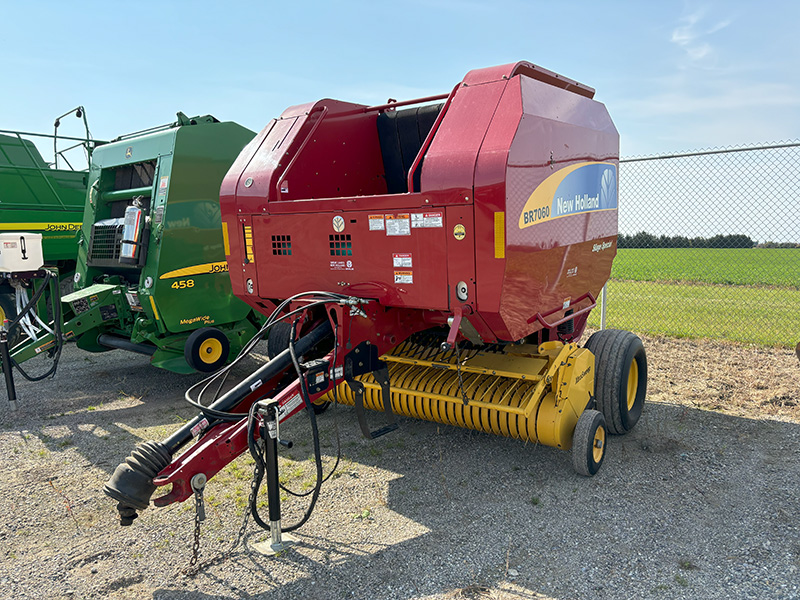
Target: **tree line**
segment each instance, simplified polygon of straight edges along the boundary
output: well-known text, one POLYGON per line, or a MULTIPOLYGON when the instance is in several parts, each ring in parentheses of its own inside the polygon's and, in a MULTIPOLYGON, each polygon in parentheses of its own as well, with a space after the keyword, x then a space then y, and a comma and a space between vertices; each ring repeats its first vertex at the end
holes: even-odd
POLYGON ((671 236, 662 235, 658 236, 645 232, 640 232, 633 235, 619 234, 617 244, 619 248, 753 248, 757 243, 749 237, 743 234, 721 235, 716 235, 707 238, 703 237, 671 236))

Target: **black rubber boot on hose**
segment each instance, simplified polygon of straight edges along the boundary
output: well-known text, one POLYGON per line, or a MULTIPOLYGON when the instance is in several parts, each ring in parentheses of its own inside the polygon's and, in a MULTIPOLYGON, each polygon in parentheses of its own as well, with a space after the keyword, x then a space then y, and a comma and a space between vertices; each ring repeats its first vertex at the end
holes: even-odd
POLYGON ((117 509, 120 516, 120 525, 125 526, 131 525, 134 519, 138 517, 137 510, 143 510, 149 506, 150 499, 156 487, 153 483, 153 478, 162 470, 171 463, 172 456, 162 442, 148 441, 139 445, 124 462, 119 465, 103 489, 106 495, 118 501, 117 509))

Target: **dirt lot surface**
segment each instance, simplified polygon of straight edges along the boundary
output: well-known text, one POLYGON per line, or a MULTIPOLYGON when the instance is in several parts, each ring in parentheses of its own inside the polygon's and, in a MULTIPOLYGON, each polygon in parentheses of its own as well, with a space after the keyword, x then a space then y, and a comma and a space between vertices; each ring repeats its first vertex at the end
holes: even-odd
MULTIPOLYGON (((334 423, 338 423, 343 456, 338 472, 325 485, 313 517, 296 535, 299 545, 277 557, 265 557, 251 548, 267 536, 250 522, 243 546, 191 577, 181 573, 191 557, 194 511, 192 503, 145 511, 130 528, 119 527, 113 503, 100 490, 116 466, 142 439, 162 439, 195 413, 182 399, 184 389, 199 377, 173 375, 148 366, 146 358, 117 352, 93 356, 67 346, 56 378, 35 384, 19 381, 20 411, 9 412, 0 391, 0 598, 262 599, 465 599, 800 598, 800 366, 793 350, 752 348, 721 343, 644 338, 650 365, 649 401, 637 428, 627 436, 611 438, 604 466, 589 480, 574 474, 567 452, 404 418, 398 431, 370 443, 361 437, 351 408, 337 406, 320 417, 327 466, 336 453, 334 423)), ((242 457, 209 482, 206 492, 208 519, 202 527, 201 561, 212 559, 232 544, 242 519, 252 473, 252 460, 242 457)), ((287 485, 300 491, 312 486, 308 419, 302 416, 291 419, 282 434, 295 441, 294 449, 282 452, 282 476, 287 485)), ((285 498, 285 524, 301 515, 305 501, 285 498)))

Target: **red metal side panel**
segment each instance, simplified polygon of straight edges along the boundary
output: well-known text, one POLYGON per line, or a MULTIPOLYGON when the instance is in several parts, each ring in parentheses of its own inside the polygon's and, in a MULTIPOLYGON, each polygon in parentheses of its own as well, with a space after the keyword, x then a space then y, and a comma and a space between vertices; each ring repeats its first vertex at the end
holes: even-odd
POLYGON ((309 115, 309 123, 298 136, 298 142, 309 136, 302 150, 280 178, 280 202, 299 199, 334 198, 377 195, 386 194, 387 190, 376 122, 377 112, 352 112, 365 107, 331 100, 322 100, 315 105, 322 109, 309 115), (318 118, 319 123, 312 133, 311 128, 318 118))
MULTIPOLYGON (((533 315, 555 309, 588 292, 597 295, 610 274, 617 230, 616 196, 619 137, 603 105, 583 97, 528 78, 522 78, 521 85, 524 113, 509 153, 506 196, 506 271, 501 293, 500 314, 514 340, 540 328, 530 321, 533 315), (548 214, 532 211, 538 201, 547 208, 548 214), (561 197, 560 183, 568 182, 570 191, 561 197), (572 208, 558 212, 559 201, 572 208), (574 208, 584 202, 584 209, 574 208)), ((560 318, 565 313, 561 311, 551 316, 551 321, 560 318)))
POLYGON ((261 215, 253 218, 255 249, 255 266, 258 284, 257 295, 263 297, 284 298, 303 290, 329 290, 376 299, 386 306, 447 310, 447 265, 441 250, 447 245, 444 209, 381 212, 357 211, 299 214, 261 215))
POLYGON ((463 202, 471 202, 476 159, 487 129, 494 115, 496 108, 507 82, 501 81, 472 87, 467 86, 459 88, 432 142, 423 162, 421 178, 421 191, 438 190, 451 190, 464 197, 463 202))
POLYGON ((510 79, 517 75, 522 75, 589 98, 594 98, 594 89, 527 61, 520 62, 474 70, 469 72, 462 82, 467 85, 477 85, 494 81, 510 79))
POLYGON ((237 215, 261 212, 266 208, 270 190, 274 188, 274 182, 277 176, 274 172, 279 168, 280 148, 290 145, 291 138, 301 126, 304 118, 288 117, 271 121, 242 152, 229 170, 221 185, 220 200, 223 219, 233 218, 237 215))
POLYGON ((477 306, 482 316, 501 339, 510 340, 509 333, 499 314, 501 292, 506 269, 505 250, 505 229, 508 216, 506 212, 506 174, 510 148, 522 117, 522 102, 519 76, 509 81, 484 140, 475 170, 475 252, 476 274, 479 284, 477 292, 477 306), (496 231, 496 221, 502 221, 500 232, 496 231))
POLYGON ((242 151, 228 171, 221 185, 220 196, 221 213, 230 253, 227 257, 232 286, 234 294, 248 301, 245 291, 245 281, 247 277, 255 277, 254 272, 247 274, 247 263, 244 239, 244 225, 250 225, 249 214, 262 212, 267 207, 267 198, 258 194, 267 194, 270 178, 266 175, 272 167, 269 154, 260 150, 264 147, 273 148, 283 142, 296 122, 295 118, 272 120, 242 151), (244 185, 248 178, 252 172, 252 180, 249 185, 244 185))
POLYGON ((472 206, 452 206, 447 208, 446 237, 446 244, 439 248, 439 259, 447 264, 447 275, 450 298, 450 307, 465 305, 475 308, 475 301, 477 296, 475 272, 475 228, 473 210, 472 206), (459 282, 467 283, 468 300, 464 303, 456 297, 456 288, 459 282))

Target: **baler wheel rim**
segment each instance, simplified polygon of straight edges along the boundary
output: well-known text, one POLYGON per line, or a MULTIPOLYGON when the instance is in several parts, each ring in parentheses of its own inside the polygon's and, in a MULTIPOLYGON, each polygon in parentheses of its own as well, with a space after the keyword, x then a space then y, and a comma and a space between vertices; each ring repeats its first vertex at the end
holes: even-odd
POLYGON ((227 362, 230 350, 230 342, 225 334, 219 329, 212 327, 205 327, 196 330, 189 335, 184 346, 184 359, 195 371, 208 373, 216 371, 227 362))
POLYGON ((638 362, 634 359, 631 363, 628 375, 627 386, 627 401, 628 411, 632 410, 635 403, 638 389, 638 362))
POLYGON ((219 360, 223 353, 223 348, 221 343, 218 339, 210 338, 203 341, 200 345, 199 351, 198 353, 200 360, 207 364, 212 364, 219 360))
POLYGON ((605 429, 602 425, 596 430, 592 446, 593 448, 593 457, 595 462, 600 462, 604 454, 605 450, 605 439, 606 441, 605 429))

